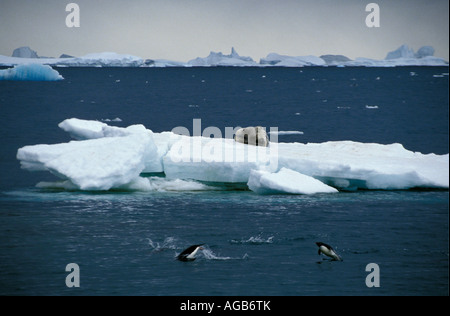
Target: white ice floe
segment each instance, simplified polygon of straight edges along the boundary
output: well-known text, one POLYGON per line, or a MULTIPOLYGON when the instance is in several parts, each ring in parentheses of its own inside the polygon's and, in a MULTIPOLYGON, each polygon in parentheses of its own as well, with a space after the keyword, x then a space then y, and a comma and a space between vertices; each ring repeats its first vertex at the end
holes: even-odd
POLYGON ((48 65, 36 64, 30 63, 32 64, 24 64, 18 65, 13 68, 5 69, 0 71, 0 80, 5 80, 28 81, 56 81, 64 79, 57 71, 53 69, 48 65))
POLYGON ((302 135, 305 133, 301 131, 272 131, 268 133, 271 135, 302 135))
POLYGON ((327 193, 336 193, 338 190, 314 178, 286 168, 281 168, 281 170, 275 173, 271 173, 266 171, 252 170, 249 178, 248 185, 249 189, 259 194, 277 194, 281 193, 294 194, 304 194, 327 193))
POLYGON ((58 125, 77 140, 62 144, 26 146, 18 150, 17 156, 23 169, 31 171, 48 171, 64 180, 58 184, 69 189, 92 190, 104 190, 117 189, 150 191, 167 190, 202 190, 217 184, 227 184, 246 185, 257 193, 278 193, 307 194, 340 190, 371 189, 449 188, 449 155, 423 154, 407 150, 400 144, 387 145, 346 141, 327 142, 318 144, 286 143, 271 142, 269 147, 252 146, 238 143, 231 139, 178 135, 171 132, 154 133, 141 125, 132 125, 126 128, 110 126, 102 122, 73 119, 68 119, 58 125), (156 179, 143 176, 152 173, 166 174, 164 179, 156 179))

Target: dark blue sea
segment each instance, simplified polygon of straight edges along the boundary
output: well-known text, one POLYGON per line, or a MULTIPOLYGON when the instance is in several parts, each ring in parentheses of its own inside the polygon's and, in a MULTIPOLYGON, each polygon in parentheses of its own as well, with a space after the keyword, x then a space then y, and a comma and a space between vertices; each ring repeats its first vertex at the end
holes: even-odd
POLYGON ((279 135, 279 142, 319 142, 345 140, 386 144, 401 143, 406 149, 424 153, 448 154, 449 150, 449 90, 448 67, 344 68, 329 67, 281 68, 55 68, 66 79, 56 82, 0 81, 0 295, 190 295, 194 296, 265 295, 449 295, 449 190, 357 191, 334 194, 261 196, 245 190, 189 192, 86 192, 42 189, 34 187, 38 182, 56 179, 48 173, 22 171, 16 155, 18 149, 26 145, 59 143, 70 141, 69 135, 58 128, 58 123, 71 117, 103 121, 111 125, 126 127, 133 124, 141 124, 156 132, 169 131, 178 125, 192 129, 193 118, 201 118, 203 128, 214 125, 219 128, 256 125, 275 127, 282 131, 302 131, 303 135, 279 135), (175 255, 191 244, 204 243, 205 249, 194 262, 177 262, 175 255), (341 256, 344 261, 329 261, 318 255, 316 241, 328 242, 341 256), (66 287, 67 266, 70 262, 79 265, 80 287, 66 287), (378 266, 379 287, 368 287, 365 282, 372 272, 365 269, 372 262, 378 266))

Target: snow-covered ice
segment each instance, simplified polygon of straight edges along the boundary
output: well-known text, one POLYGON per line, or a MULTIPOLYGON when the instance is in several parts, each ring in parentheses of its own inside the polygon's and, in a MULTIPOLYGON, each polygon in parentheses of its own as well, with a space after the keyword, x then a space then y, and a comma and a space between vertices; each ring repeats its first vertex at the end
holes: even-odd
POLYGON ((144 65, 144 60, 141 58, 136 56, 125 54, 119 54, 112 52, 104 52, 102 53, 94 53, 85 55, 81 57, 69 58, 64 58, 58 62, 58 65, 73 66, 85 66, 108 67, 138 67, 144 65))
POLYGON ((327 142, 318 144, 288 143, 270 143, 269 147, 248 146, 229 139, 178 135, 171 132, 154 133, 141 125, 132 125, 125 128, 110 126, 102 122, 73 119, 63 120, 59 126, 77 140, 62 144, 26 146, 19 149, 17 155, 23 169, 31 171, 48 171, 62 179, 56 184, 40 183, 41 187, 59 186, 64 188, 83 190, 108 190, 112 189, 152 191, 157 190, 176 190, 178 184, 181 189, 203 190, 215 187, 219 184, 234 185, 246 185, 257 193, 277 193, 306 194, 322 192, 333 192, 337 190, 380 189, 440 188, 449 189, 449 155, 423 154, 407 150, 400 144, 387 145, 346 141, 327 142), (166 178, 144 177, 154 173, 162 173, 166 178))
POLYGON ((259 63, 247 56, 240 56, 233 47, 230 54, 224 54, 220 52, 212 52, 206 57, 198 57, 186 62, 163 59, 147 59, 127 54, 120 54, 112 52, 94 53, 79 57, 72 57, 65 55, 58 58, 46 58, 38 57, 36 52, 28 47, 23 47, 16 50, 13 57, 0 55, 0 66, 12 66, 27 63, 36 63, 62 67, 184 67, 213 67, 217 66, 238 67, 266 67, 275 66, 282 67, 331 66, 344 67, 348 66, 381 67, 412 66, 449 66, 448 61, 434 56, 434 48, 430 46, 423 46, 415 52, 405 44, 397 49, 388 53, 385 59, 379 60, 361 57, 351 60, 347 56, 326 54, 319 57, 311 55, 303 56, 291 56, 272 53, 260 59, 259 63))
POLYGON ((144 60, 139 57, 127 54, 120 54, 112 52, 105 52, 101 53, 91 53, 81 57, 63 58, 35 58, 11 57, 0 55, 0 65, 9 66, 33 63, 36 64, 49 65, 61 67, 138 67, 144 65, 144 60))
POLYGON ((270 53, 264 58, 260 59, 260 64, 265 65, 277 66, 286 67, 292 67, 315 66, 325 66, 326 64, 325 60, 319 57, 313 56, 312 55, 306 56, 298 56, 296 57, 292 56, 280 55, 276 53, 270 53))
POLYGON ((249 178, 248 185, 249 189, 259 194, 278 194, 282 193, 293 194, 304 194, 327 193, 336 193, 338 190, 314 178, 286 168, 281 168, 281 170, 275 173, 271 173, 266 171, 252 170, 249 178))
POLYGON ((55 81, 64 79, 58 72, 47 65, 37 64, 22 64, 8 69, 0 70, 0 80, 9 80, 32 81, 55 81))

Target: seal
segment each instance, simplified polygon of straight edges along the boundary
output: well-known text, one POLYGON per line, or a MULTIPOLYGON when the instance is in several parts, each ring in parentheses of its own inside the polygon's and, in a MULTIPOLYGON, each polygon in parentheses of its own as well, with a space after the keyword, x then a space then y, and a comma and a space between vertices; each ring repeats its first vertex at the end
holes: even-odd
POLYGON ((237 142, 250 145, 265 147, 269 147, 269 139, 267 134, 264 128, 260 126, 252 127, 241 128, 236 131, 234 139, 237 142))

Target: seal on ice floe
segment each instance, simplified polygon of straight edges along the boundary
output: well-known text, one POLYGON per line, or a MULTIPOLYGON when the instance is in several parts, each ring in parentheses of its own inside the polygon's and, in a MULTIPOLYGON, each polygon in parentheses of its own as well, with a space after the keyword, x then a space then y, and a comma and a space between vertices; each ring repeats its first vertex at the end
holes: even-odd
POLYGON ((234 139, 237 143, 238 142, 245 144, 253 145, 257 146, 268 147, 269 143, 269 140, 266 132, 264 128, 260 126, 255 126, 257 127, 251 127, 241 128, 236 131, 234 139))

